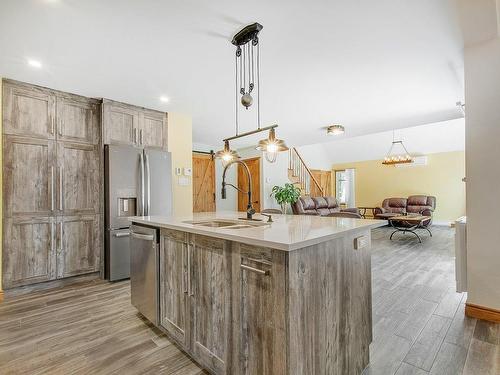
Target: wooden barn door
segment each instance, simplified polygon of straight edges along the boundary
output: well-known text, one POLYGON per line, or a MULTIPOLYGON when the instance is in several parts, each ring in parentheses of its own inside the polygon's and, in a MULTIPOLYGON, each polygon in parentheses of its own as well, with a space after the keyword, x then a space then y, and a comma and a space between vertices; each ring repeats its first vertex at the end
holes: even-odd
POLYGON ((215 199, 215 165, 214 160, 211 155, 197 153, 193 153, 193 212, 213 212, 216 210, 215 199))

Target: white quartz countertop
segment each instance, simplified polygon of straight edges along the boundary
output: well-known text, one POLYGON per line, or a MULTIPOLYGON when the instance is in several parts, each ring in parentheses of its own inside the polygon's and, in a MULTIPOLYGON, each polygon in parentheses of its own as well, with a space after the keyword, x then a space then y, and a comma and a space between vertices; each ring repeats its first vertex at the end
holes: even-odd
MULTIPOLYGON (((245 217, 245 212, 213 212, 209 213, 197 213, 187 216, 180 217, 176 216, 157 216, 131 217, 130 221, 137 223, 163 228, 167 228, 245 243, 257 246, 262 246, 286 251, 290 251, 313 245, 343 236, 348 232, 361 229, 370 229, 386 225, 388 221, 382 220, 324 217, 305 215, 272 215, 273 221, 267 225, 258 227, 235 229, 197 226, 186 222, 193 221, 201 221, 217 219, 228 219, 232 220, 245 217)), ((264 224, 268 218, 256 213, 253 218, 261 219, 264 224)), ((241 224, 246 224, 246 220, 241 220, 241 224)))

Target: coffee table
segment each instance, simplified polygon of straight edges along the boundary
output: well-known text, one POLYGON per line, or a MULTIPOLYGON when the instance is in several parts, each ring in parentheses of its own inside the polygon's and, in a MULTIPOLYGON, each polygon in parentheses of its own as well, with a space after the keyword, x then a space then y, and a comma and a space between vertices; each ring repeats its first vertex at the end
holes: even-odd
POLYGON ((416 236, 420 243, 422 243, 420 236, 416 232, 416 230, 421 229, 426 230, 432 238, 432 233, 423 223, 431 218, 430 216, 416 215, 399 215, 388 218, 388 220, 391 225, 395 230, 390 236, 390 240, 392 240, 393 235, 398 232, 406 233, 406 232, 414 234, 416 236))
POLYGON ((367 215, 368 217, 367 211, 370 210, 371 210, 371 217, 374 217, 374 212, 373 212, 376 207, 372 207, 362 206, 363 207, 358 207, 359 211, 360 209, 360 215, 364 218, 366 219, 367 215))

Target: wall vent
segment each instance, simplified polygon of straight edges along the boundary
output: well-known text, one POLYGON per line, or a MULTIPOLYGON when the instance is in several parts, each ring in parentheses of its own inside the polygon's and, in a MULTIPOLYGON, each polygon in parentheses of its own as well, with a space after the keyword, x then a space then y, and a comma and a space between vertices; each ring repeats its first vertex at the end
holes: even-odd
POLYGON ((396 164, 395 167, 400 168, 410 168, 420 166, 426 166, 428 161, 428 157, 426 156, 418 156, 414 157, 414 163, 396 164))

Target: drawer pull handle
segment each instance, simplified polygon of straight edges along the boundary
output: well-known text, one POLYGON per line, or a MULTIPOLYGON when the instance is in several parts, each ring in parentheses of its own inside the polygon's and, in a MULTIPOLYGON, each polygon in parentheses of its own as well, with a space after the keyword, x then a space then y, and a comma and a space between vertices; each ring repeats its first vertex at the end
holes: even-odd
POLYGON ((126 237, 130 235, 130 232, 118 232, 120 233, 115 233, 114 236, 119 238, 120 237, 126 237))
POLYGON ((270 275, 270 271, 266 270, 262 270, 252 267, 242 264, 240 264, 240 266, 242 269, 256 273, 267 276, 270 275))

